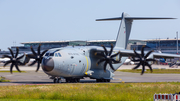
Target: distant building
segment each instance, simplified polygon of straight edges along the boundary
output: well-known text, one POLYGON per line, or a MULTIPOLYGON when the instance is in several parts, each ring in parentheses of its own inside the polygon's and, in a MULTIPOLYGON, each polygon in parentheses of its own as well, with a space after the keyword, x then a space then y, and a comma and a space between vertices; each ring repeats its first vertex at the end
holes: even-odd
MULTIPOLYGON (((34 49, 37 49, 40 43, 41 45, 42 50, 54 48, 56 48, 70 46, 99 46, 103 45, 107 47, 110 47, 112 43, 114 46, 116 41, 114 40, 92 40, 90 41, 51 41, 35 42, 25 42, 20 44, 24 44, 25 45, 18 48, 22 51, 30 51, 30 49, 31 45, 34 49)), ((128 43, 127 49, 131 49, 131 45, 133 44, 138 45, 142 44, 145 45, 145 42, 144 42, 140 40, 129 40, 129 45, 128 43)), ((16 49, 16 47, 11 47, 14 52, 16 49)))
MULTIPOLYGON (((99 46, 103 45, 110 48, 111 44, 115 45, 115 40, 97 40, 85 41, 81 41, 79 40, 75 41, 69 40, 71 41, 65 40, 67 41, 46 41, 28 42, 24 42, 20 44, 22 44, 25 46, 12 46, 11 48, 14 52, 15 54, 16 48, 17 47, 19 47, 20 53, 26 52, 30 52, 31 51, 30 49, 31 45, 34 49, 36 51, 40 43, 41 45, 41 49, 43 50, 47 49, 63 47, 70 46, 99 46)), ((150 51, 148 50, 153 50, 157 51, 161 50, 161 52, 165 53, 169 53, 176 54, 177 40, 175 39, 153 39, 149 40, 129 40, 127 47, 127 49, 129 49, 131 50, 135 48, 137 50, 141 50, 142 46, 146 45, 145 46, 145 50, 150 51)), ((9 52, 0 51, 0 56, 2 56, 2 54, 9 54, 9 52)), ((180 40, 177 42, 180 43, 180 40)), ((180 44, 177 46, 180 47, 180 44)), ((180 54, 180 51, 179 52, 180 54)))
MULTIPOLYGON (((163 53, 166 53, 177 54, 177 39, 172 39, 166 38, 168 39, 158 39, 148 40, 144 40, 144 42, 146 42, 147 49, 150 50, 150 49, 153 50, 159 50, 163 53)), ((178 40, 178 48, 180 48, 180 40, 178 40)), ((178 50, 178 53, 180 53, 180 50, 178 50)))

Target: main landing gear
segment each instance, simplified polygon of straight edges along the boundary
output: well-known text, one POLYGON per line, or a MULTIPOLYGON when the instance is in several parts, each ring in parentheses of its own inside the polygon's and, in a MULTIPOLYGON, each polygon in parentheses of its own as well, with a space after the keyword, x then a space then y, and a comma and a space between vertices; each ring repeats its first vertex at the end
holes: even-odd
POLYGON ((80 79, 78 78, 66 78, 66 82, 69 83, 76 83, 80 82, 80 79))
MULTIPOLYGON (((80 82, 80 78, 66 78, 65 81, 67 83, 76 83, 80 82)), ((53 77, 53 82, 56 83, 62 83, 62 79, 60 78, 55 77, 54 79, 53 77)))
POLYGON ((61 78, 54 78, 53 82, 56 83, 61 83, 61 78))
POLYGON ((110 82, 110 79, 96 79, 96 82, 110 82))

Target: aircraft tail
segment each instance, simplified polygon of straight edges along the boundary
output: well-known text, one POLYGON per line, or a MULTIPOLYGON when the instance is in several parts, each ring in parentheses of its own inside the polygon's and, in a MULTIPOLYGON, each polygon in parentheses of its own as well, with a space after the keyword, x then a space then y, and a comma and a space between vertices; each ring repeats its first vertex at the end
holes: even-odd
POLYGON ((126 13, 123 12, 121 17, 112 18, 98 19, 95 21, 101 21, 116 20, 122 20, 120 24, 119 30, 118 33, 116 40, 116 42, 115 47, 122 48, 122 49, 126 49, 130 34, 131 30, 131 28, 133 20, 147 20, 162 19, 176 19, 174 18, 162 18, 158 17, 160 18, 156 17, 131 17, 126 13))

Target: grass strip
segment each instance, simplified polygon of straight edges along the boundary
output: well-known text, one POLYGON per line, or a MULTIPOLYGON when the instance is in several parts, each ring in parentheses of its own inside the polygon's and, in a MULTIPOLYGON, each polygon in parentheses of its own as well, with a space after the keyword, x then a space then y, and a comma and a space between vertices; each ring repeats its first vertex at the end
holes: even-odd
POLYGON ((1 76, 0 78, 0 82, 10 82, 10 81, 6 79, 6 78, 1 76))
POLYGON ((153 101, 153 95, 156 93, 169 93, 167 94, 178 92, 180 91, 180 83, 178 82, 157 82, 155 83, 98 83, 100 84, 92 83, 88 83, 81 84, 83 83, 71 84, 62 84, 42 85, 32 85, 12 86, 0 86, 0 100, 13 101, 20 101, 23 99, 26 101, 36 100, 39 99, 40 101, 44 99, 45 100, 55 100, 83 100, 91 101, 108 100, 125 101, 129 100, 136 101, 142 100, 140 101, 153 101))
MULTIPOLYGON (((151 73, 158 74, 180 74, 180 69, 153 69, 153 72, 151 73)), ((136 70, 128 69, 122 69, 124 70, 119 70, 117 71, 126 72, 137 73, 141 73, 142 69, 134 69, 136 70)), ((145 73, 150 73, 152 72, 148 69, 146 69, 145 73)))

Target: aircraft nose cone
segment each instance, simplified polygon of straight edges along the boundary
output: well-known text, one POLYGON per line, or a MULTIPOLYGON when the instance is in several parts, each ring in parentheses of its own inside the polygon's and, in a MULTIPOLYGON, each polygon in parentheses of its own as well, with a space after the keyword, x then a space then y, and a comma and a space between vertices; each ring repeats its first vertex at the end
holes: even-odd
POLYGON ((54 60, 51 58, 47 59, 45 58, 43 58, 42 63, 42 69, 47 72, 49 72, 53 70, 54 68, 54 60))

